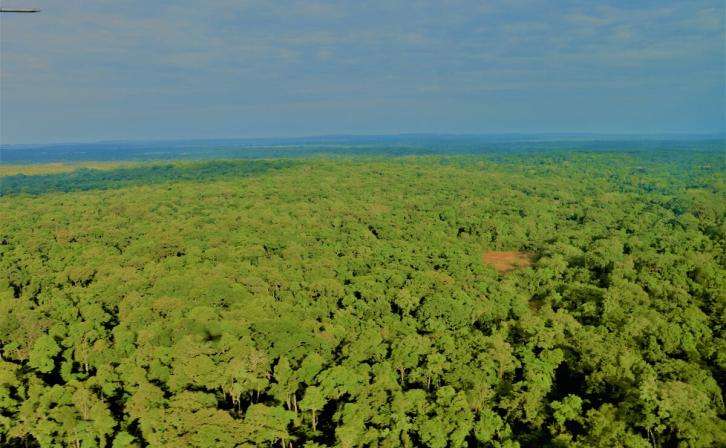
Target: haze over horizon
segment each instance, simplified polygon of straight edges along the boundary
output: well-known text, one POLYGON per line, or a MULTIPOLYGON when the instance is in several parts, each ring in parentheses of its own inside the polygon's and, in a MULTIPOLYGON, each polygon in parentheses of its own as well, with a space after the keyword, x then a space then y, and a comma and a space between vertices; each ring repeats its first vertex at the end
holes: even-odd
POLYGON ((309 144, 335 144, 344 143, 352 145, 383 144, 390 142, 399 142, 403 144, 418 141, 422 143, 439 141, 492 143, 499 142, 511 143, 520 142, 598 142, 628 142, 643 141, 678 142, 697 141, 701 142, 726 141, 726 132, 710 133, 560 133, 556 132, 546 133, 442 133, 430 132, 424 133, 375 134, 333 134, 321 135, 261 136, 252 137, 224 136, 201 138, 192 137, 186 138, 128 138, 38 142, 6 143, 0 142, 0 149, 32 147, 37 148, 49 148, 76 145, 83 147, 115 145, 130 146, 169 145, 183 147, 189 145, 195 146, 212 144, 223 147, 233 147, 246 146, 258 148, 270 145, 294 146, 309 144))
POLYGON ((720 1, 604 1, 595 5, 572 1, 543 2, 531 0, 480 2, 470 1, 372 2, 364 5, 353 2, 298 1, 275 4, 254 0, 241 3, 227 0, 207 1, 203 7, 188 0, 167 4, 142 2, 34 0, 31 6, 42 9, 40 14, 1 17, 0 144, 145 140, 283 137, 415 133, 469 134, 544 133, 651 134, 724 134, 724 4, 720 1))

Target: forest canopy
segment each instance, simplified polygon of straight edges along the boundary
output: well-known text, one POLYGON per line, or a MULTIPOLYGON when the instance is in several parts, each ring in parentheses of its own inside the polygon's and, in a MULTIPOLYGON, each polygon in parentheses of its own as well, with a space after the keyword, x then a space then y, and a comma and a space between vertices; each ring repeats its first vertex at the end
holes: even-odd
POLYGON ((234 161, 162 162, 78 170, 3 170, 0 189, 0 445, 14 447, 256 446, 501 447, 705 447, 726 445, 724 394, 726 383, 726 165, 721 152, 652 151, 505 153, 463 156, 331 157, 234 161), (490 253, 519 253, 527 261, 501 270, 484 260, 490 253))

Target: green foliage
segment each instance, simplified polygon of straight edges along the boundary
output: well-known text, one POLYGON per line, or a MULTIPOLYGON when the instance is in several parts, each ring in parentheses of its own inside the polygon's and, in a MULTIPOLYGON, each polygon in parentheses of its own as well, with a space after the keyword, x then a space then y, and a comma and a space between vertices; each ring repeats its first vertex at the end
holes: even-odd
POLYGON ((188 163, 4 178, 0 210, 0 445, 12 447, 261 446, 497 447, 542 446, 706 447, 726 445, 724 390, 726 386, 726 196, 723 159, 716 154, 670 152, 606 153, 489 154, 489 156, 188 163), (531 255, 532 265, 503 273, 482 262, 483 252, 518 251, 531 255))
POLYGON ((56 366, 53 358, 61 351, 61 347, 57 343, 54 338, 48 335, 44 335, 37 339, 28 358, 28 365, 33 368, 42 373, 50 373, 56 366))

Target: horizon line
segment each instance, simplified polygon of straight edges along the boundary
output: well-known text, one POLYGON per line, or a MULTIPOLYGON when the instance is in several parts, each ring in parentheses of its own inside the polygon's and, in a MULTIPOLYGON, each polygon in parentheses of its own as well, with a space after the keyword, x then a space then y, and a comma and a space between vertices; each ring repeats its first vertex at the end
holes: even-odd
POLYGON ((214 142, 275 141, 293 141, 334 139, 409 138, 422 137, 437 138, 508 138, 512 139, 525 138, 576 138, 597 140, 602 139, 606 140, 618 138, 646 139, 653 139, 666 138, 676 140, 711 139, 726 139, 726 131, 721 132, 697 133, 663 133, 659 132, 627 133, 581 132, 512 132, 490 133, 460 133, 426 132, 384 133, 358 134, 352 133, 320 134, 315 134, 292 136, 235 136, 175 138, 171 137, 155 138, 115 138, 95 140, 61 141, 18 143, 0 143, 1 147, 81 145, 108 144, 120 144, 178 143, 187 142, 193 143, 214 142))

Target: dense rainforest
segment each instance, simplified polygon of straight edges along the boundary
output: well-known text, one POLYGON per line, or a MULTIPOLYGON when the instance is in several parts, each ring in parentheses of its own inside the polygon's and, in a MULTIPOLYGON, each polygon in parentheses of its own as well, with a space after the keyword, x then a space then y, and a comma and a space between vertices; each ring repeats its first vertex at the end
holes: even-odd
POLYGON ((644 150, 624 152, 579 151, 455 156, 360 157, 338 156, 269 160, 144 163, 130 166, 78 169, 3 167, 0 189, 0 445, 11 447, 357 447, 726 447, 724 392, 726 385, 726 163, 722 152, 644 150), (523 262, 506 268, 487 261, 503 253, 517 254, 523 262))

